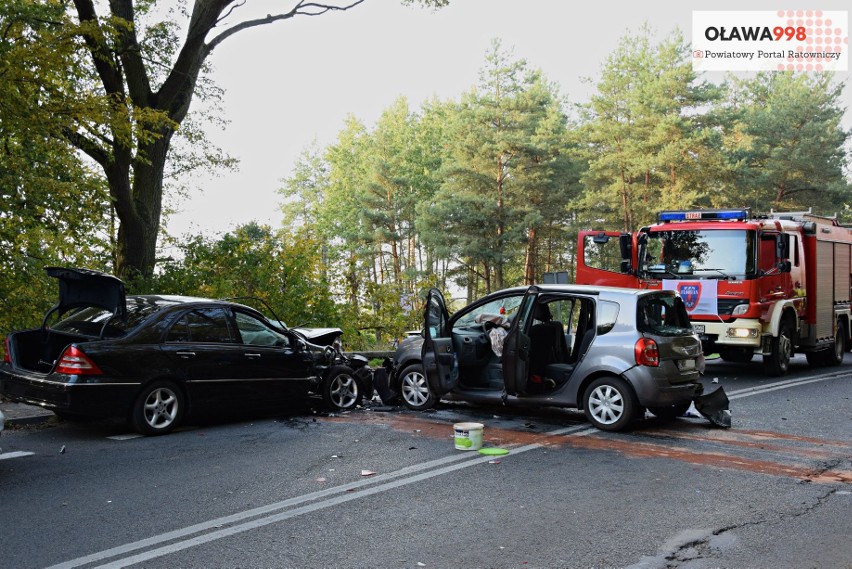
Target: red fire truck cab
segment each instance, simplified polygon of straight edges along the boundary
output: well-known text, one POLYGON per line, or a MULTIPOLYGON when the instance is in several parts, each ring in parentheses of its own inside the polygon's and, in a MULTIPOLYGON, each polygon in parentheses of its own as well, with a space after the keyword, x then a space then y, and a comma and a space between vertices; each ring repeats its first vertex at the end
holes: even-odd
POLYGON ((583 231, 579 233, 576 283, 643 288, 665 288, 679 291, 707 354, 718 353, 726 361, 747 362, 756 354, 762 355, 768 375, 785 375, 793 353, 804 353, 811 365, 839 365, 850 343, 850 300, 852 256, 852 230, 839 225, 835 219, 817 216, 809 212, 779 213, 751 216, 747 209, 666 211, 659 213, 659 222, 631 234, 606 231, 583 231))

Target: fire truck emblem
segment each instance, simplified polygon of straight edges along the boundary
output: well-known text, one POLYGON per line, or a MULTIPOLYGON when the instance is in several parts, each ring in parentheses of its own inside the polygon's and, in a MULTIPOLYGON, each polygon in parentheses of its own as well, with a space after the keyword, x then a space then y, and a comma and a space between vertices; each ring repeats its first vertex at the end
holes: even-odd
POLYGON ((698 304, 701 294, 701 283, 690 283, 688 284, 679 284, 677 288, 680 295, 681 296, 688 311, 694 310, 698 304))

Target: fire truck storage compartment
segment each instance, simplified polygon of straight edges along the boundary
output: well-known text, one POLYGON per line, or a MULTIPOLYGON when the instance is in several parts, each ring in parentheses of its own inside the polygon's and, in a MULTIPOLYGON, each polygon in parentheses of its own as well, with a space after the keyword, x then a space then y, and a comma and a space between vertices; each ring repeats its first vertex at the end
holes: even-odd
POLYGON ((834 336, 835 307, 842 304, 844 308, 849 308, 850 296, 850 255, 852 248, 851 244, 819 240, 816 243, 816 254, 817 272, 822 275, 829 275, 833 272, 833 278, 819 278, 816 283, 815 316, 816 339, 828 338, 834 336))

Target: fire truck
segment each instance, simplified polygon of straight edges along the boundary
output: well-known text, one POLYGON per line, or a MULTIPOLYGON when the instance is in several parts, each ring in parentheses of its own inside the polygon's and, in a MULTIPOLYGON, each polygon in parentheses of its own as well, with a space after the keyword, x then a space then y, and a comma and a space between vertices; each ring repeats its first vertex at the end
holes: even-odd
POLYGON ((751 215, 748 209, 662 211, 657 223, 630 234, 608 231, 581 231, 578 238, 576 283, 637 288, 662 288, 678 290, 707 355, 717 353, 726 361, 750 362, 756 354, 762 356, 766 372, 774 377, 786 374, 792 354, 804 352, 810 365, 829 366, 841 364, 846 349, 852 349, 850 312, 852 252, 852 230, 840 225, 836 219, 815 215, 808 211, 751 215))

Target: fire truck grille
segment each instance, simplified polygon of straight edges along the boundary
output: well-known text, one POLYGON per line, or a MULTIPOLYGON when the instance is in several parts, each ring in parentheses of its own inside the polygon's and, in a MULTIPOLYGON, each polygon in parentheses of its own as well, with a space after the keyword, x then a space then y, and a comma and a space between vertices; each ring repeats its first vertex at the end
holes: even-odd
POLYGON ((718 298, 718 315, 731 315, 734 307, 745 301, 742 299, 730 299, 718 298))

